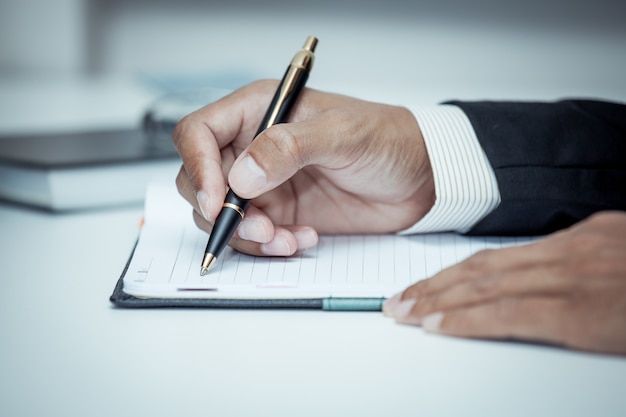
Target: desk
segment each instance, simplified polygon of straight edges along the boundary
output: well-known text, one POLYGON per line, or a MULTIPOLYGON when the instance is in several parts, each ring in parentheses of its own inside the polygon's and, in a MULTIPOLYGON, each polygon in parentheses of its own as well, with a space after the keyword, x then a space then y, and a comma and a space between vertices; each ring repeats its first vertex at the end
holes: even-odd
POLYGON ((626 359, 566 351, 555 348, 525 344, 463 340, 425 334, 418 328, 401 326, 377 313, 334 313, 317 311, 171 310, 124 310, 114 308, 107 300, 133 246, 142 209, 134 207, 57 215, 0 203, 0 415, 7 416, 297 416, 406 416, 410 415, 551 416, 616 416, 625 414, 626 359))
MULTIPOLYGON (((143 209, 134 207, 56 215, 0 203, 0 416, 218 416, 392 416, 622 416, 626 414, 626 359, 527 344, 464 340, 424 334, 420 328, 401 326, 377 313, 334 313, 318 311, 172 310, 120 310, 107 301, 133 247, 143 209)), ((397 104, 433 104, 446 99, 551 99, 573 96, 596 96, 623 101, 625 96, 623 38, 558 32, 553 37, 531 30, 496 36, 481 25, 445 27, 399 19, 400 29, 379 26, 377 17, 351 31, 325 18, 317 33, 322 41, 311 87, 397 104), (354 58, 364 59, 355 72, 354 58)), ((115 28, 130 35, 119 43, 127 48, 103 61, 120 63, 156 59, 196 68, 186 60, 201 56, 207 60, 250 59, 247 53, 278 54, 262 61, 279 66, 266 72, 280 77, 283 66, 310 28, 294 18, 292 32, 251 15, 248 19, 262 29, 224 43, 221 33, 232 33, 233 19, 209 23, 203 16, 190 22, 220 34, 218 45, 226 51, 249 51, 244 54, 179 52, 186 58, 178 62, 168 54, 135 54, 146 38, 138 35, 136 19, 122 20, 115 28), (264 43, 281 47, 250 49, 250 40, 264 32, 264 43), (284 35, 294 33, 295 42, 284 35)), ((33 103, 14 117, 15 101, 4 100, 4 127, 32 127, 33 103)), ((185 39, 189 30, 165 30, 155 23, 156 33, 175 47, 197 49, 193 43, 175 41, 175 34, 185 39)), ((74 123, 101 122, 102 111, 94 111, 94 116, 67 112, 74 123)), ((118 116, 139 114, 118 108, 130 100, 113 100, 113 105, 101 104, 96 108, 113 109, 118 116)), ((57 111, 44 127, 57 123, 57 111)), ((151 45, 162 50, 161 41, 151 45)))

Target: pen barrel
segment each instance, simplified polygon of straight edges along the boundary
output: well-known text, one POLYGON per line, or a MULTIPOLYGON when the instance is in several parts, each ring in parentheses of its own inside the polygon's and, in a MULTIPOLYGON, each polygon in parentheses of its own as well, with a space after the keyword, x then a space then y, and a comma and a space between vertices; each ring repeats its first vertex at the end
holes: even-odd
POLYGON ((268 110, 263 119, 255 136, 257 136, 266 129, 275 124, 284 123, 288 121, 291 112, 297 101, 301 91, 303 90, 308 79, 309 73, 305 68, 289 65, 273 98, 268 110))
POLYGON ((226 197, 223 207, 218 216, 215 222, 213 229, 210 234, 205 253, 211 253, 217 258, 228 244, 240 222, 242 221, 245 211, 250 203, 250 200, 239 197, 231 190, 229 190, 226 197))
MULTIPOLYGON (((266 129, 276 124, 287 122, 291 112, 297 101, 300 94, 304 88, 313 64, 315 48, 317 44, 317 37, 308 37, 303 48, 295 54, 282 79, 256 134, 255 138, 266 129)), ((201 276, 206 273, 214 261, 228 244, 239 224, 242 221, 250 201, 239 197, 233 191, 229 189, 223 206, 210 234, 201 268, 201 276)))

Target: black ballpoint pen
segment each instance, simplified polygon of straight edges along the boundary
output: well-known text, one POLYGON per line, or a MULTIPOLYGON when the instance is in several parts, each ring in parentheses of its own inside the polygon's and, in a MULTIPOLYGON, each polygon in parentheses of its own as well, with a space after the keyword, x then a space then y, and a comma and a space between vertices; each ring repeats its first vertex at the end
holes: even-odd
MULTIPOLYGON (((318 41, 316 37, 310 36, 306 40, 303 48, 294 55, 263 119, 255 137, 272 125, 286 122, 293 107, 305 85, 314 62, 314 51, 318 41)), ((208 241, 201 266, 201 275, 205 275, 227 245, 244 216, 250 200, 239 197, 233 191, 229 189, 222 208, 216 220, 208 241)))

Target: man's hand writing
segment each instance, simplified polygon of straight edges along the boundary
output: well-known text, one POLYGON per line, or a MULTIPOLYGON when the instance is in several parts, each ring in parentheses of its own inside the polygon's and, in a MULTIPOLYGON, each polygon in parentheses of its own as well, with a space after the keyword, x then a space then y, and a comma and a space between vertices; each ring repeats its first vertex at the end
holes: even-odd
POLYGON ((305 89, 291 116, 290 123, 276 125, 267 129, 253 141, 255 132, 273 95, 277 81, 259 81, 238 90, 228 96, 189 115, 179 122, 172 137, 184 163, 177 178, 178 190, 194 207, 194 219, 200 228, 209 231, 222 205, 228 185, 240 196, 253 201, 230 243, 235 249, 254 255, 288 256, 317 244, 317 233, 385 233, 399 231, 413 224, 429 211, 435 200, 434 181, 421 132, 413 115, 405 108, 367 102, 343 96, 305 89))

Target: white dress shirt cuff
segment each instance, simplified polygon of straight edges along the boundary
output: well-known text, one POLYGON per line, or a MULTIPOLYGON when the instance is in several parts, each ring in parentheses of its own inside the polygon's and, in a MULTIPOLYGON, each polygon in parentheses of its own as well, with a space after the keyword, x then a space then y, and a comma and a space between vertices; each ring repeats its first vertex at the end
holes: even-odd
POLYGON ((469 230, 500 204, 500 195, 494 172, 477 138, 469 119, 460 108, 452 105, 441 105, 430 107, 411 108, 422 132, 433 171, 436 196, 435 205, 417 224, 399 233, 404 234, 454 231, 463 233, 469 230))

